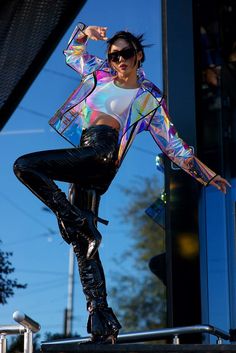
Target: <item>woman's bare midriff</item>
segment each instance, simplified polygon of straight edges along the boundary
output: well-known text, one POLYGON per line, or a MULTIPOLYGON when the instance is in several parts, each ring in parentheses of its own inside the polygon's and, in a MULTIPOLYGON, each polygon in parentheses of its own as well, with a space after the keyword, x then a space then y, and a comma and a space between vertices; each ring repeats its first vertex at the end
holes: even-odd
POLYGON ((98 116, 98 118, 94 121, 93 125, 106 125, 111 127, 117 130, 118 132, 120 129, 120 125, 118 121, 111 116, 107 114, 101 113, 102 114, 98 116))

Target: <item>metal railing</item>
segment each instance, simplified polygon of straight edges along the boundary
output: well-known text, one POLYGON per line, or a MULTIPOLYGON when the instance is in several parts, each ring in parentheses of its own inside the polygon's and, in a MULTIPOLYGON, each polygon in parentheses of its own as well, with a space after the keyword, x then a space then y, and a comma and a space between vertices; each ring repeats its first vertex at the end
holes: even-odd
MULTIPOLYGON (((193 326, 180 327, 172 328, 168 328, 162 329, 143 332, 135 332, 125 333, 118 335, 117 343, 137 343, 150 341, 155 340, 163 339, 172 336, 173 340, 173 344, 180 344, 179 336, 187 334, 206 333, 217 337, 216 344, 222 344, 224 340, 230 340, 230 336, 229 333, 210 325, 195 325, 193 326)), ((85 338, 64 339, 45 342, 41 342, 41 349, 44 351, 51 351, 59 349, 59 350, 66 346, 73 348, 73 345, 78 345, 78 344, 87 342, 89 339, 89 337, 83 337, 85 338)))
POLYGON ((35 321, 23 313, 17 311, 13 313, 13 318, 17 323, 18 321, 19 325, 0 325, 0 353, 6 353, 7 349, 7 340, 6 336, 9 335, 13 335, 17 334, 24 335, 24 353, 32 353, 33 351, 33 333, 37 333, 40 329, 40 325, 35 321))

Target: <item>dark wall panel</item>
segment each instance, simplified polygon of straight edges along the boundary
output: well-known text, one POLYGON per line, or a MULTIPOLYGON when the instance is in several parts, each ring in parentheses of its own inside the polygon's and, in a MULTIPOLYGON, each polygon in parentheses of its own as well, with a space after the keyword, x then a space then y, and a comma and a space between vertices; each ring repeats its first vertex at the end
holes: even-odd
POLYGON ((1 74, 0 78, 0 129, 2 128, 40 70, 58 43, 60 39, 70 24, 86 1, 82 0, 7 0, 0 3, 0 70, 1 74))
MULTIPOLYGON (((167 284, 168 318, 168 325, 173 327, 199 324, 201 321, 200 285, 199 270, 198 216, 198 198, 199 184, 188 175, 180 169, 173 170, 167 161, 166 170, 166 185, 168 202, 166 232, 167 284)), ((186 0, 167 0, 163 2, 166 14, 166 29, 165 40, 166 51, 165 70, 168 74, 165 86, 168 93, 168 102, 170 114, 180 136, 190 145, 196 149, 196 125, 195 102, 194 46, 193 33, 193 24, 192 1, 186 0)), ((200 336, 182 338, 186 342, 199 342, 200 336)))

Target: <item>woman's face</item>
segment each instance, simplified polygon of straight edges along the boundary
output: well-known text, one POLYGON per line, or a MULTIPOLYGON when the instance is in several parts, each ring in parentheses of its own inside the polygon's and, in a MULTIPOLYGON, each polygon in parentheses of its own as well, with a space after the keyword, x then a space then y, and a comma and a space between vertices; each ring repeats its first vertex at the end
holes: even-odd
POLYGON ((116 71, 118 75, 124 76, 128 76, 134 72, 136 73, 137 67, 138 69, 139 62, 142 58, 142 53, 141 51, 137 53, 136 52, 130 44, 124 39, 119 38, 121 39, 116 40, 111 46, 108 56, 109 61, 112 68, 116 71))

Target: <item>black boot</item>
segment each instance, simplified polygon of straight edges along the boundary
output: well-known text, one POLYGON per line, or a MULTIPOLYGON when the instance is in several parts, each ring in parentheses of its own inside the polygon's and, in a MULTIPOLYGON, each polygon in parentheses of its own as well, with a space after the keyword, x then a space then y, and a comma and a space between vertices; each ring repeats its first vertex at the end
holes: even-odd
MULTIPOLYGON (((87 326, 88 333, 92 334, 90 343, 115 343, 119 330, 121 326, 112 310, 108 305, 107 300, 106 285, 104 273, 98 252, 96 252, 93 258, 88 259, 86 255, 88 251, 88 244, 84 237, 81 237, 79 242, 72 243, 75 255, 77 259, 81 282, 87 302, 87 307, 89 314, 87 326)), ((92 209, 96 215, 97 214, 99 205, 99 197, 95 198, 91 196, 91 191, 81 189, 75 186, 73 194, 75 197, 74 204, 78 206, 81 209, 92 209)))
MULTIPOLYGON (((86 255, 88 259, 93 258, 99 247, 102 240, 102 237, 100 232, 98 231, 97 226, 97 222, 103 223, 103 224, 107 225, 108 221, 96 216, 92 211, 86 210, 82 210, 83 214, 85 217, 86 221, 82 228, 80 233, 78 234, 81 236, 85 239, 87 240, 88 244, 87 255, 86 255)), ((67 231, 67 226, 66 229, 67 231)))
MULTIPOLYGON (((83 238, 87 240, 88 244, 87 253, 86 257, 89 259, 93 257, 97 251, 102 239, 102 237, 99 231, 97 230, 98 231, 92 233, 91 230, 91 225, 90 227, 85 223, 80 226, 80 225, 75 224, 76 229, 73 227, 72 229, 73 223, 67 221, 69 220, 64 221, 59 217, 57 216, 59 230, 62 237, 68 244, 70 244, 77 239, 78 240, 78 236, 83 238)), ((95 223, 93 227, 96 227, 95 223)), ((106 222, 105 219, 103 223, 106 222)), ((87 222, 88 218, 86 218, 87 222)))
POLYGON ((66 151, 63 153, 60 149, 57 153, 53 150, 51 157, 49 150, 46 153, 42 152, 34 153, 23 156, 17 159, 14 165, 14 171, 19 180, 25 185, 47 206, 56 214, 63 238, 69 243, 77 238, 77 236, 86 233, 86 238, 89 243, 89 251, 88 256, 93 256, 97 249, 101 241, 101 235, 96 226, 96 221, 99 221, 105 224, 108 222, 97 217, 92 209, 81 210, 75 206, 72 205, 67 199, 65 193, 61 192, 54 180, 62 173, 63 165, 66 169, 66 165, 71 167, 74 160, 78 162, 79 155, 66 151), (54 170, 54 166, 57 171, 54 170))
MULTIPOLYGON (((97 216, 100 199, 100 195, 93 189, 85 189, 80 187, 76 184, 71 184, 69 189, 69 193, 68 198, 71 204, 79 208, 84 215, 86 216, 87 222, 81 229, 80 235, 85 239, 86 239, 88 243, 87 258, 92 258, 98 249, 102 239, 101 233, 97 230, 97 221, 107 225, 108 221, 104 220, 97 216), (91 213, 94 217, 90 217, 91 213)), ((70 238, 69 234, 71 233, 69 225, 64 226, 62 220, 58 219, 59 226, 63 238, 70 238)), ((74 238, 71 240, 75 240, 74 238)))
POLYGON ((115 343, 117 338, 118 333, 121 326, 112 309, 108 307, 105 280, 103 269, 98 252, 94 256, 91 260, 86 258, 87 249, 87 245, 82 238, 79 243, 77 242, 72 243, 76 257, 78 262, 80 277, 84 293, 86 295, 87 307, 89 314, 87 325, 87 329, 91 336, 91 343, 115 343))
POLYGON ((112 344, 116 343, 117 337, 121 326, 114 313, 112 309, 107 305, 106 300, 104 303, 104 298, 99 298, 88 303, 89 319, 88 317, 87 329, 88 333, 91 333, 91 343, 101 344, 108 343, 112 343, 112 344))
POLYGON ((96 252, 101 242, 102 237, 96 226, 96 222, 98 221, 102 223, 107 224, 108 222, 96 216, 92 210, 88 210, 80 209, 74 205, 71 204, 66 198, 65 194, 61 192, 58 192, 53 194, 54 207, 56 210, 55 212, 57 216, 60 231, 63 238, 69 244, 77 239, 78 236, 83 236, 88 242, 88 248, 87 257, 92 258, 96 252))

